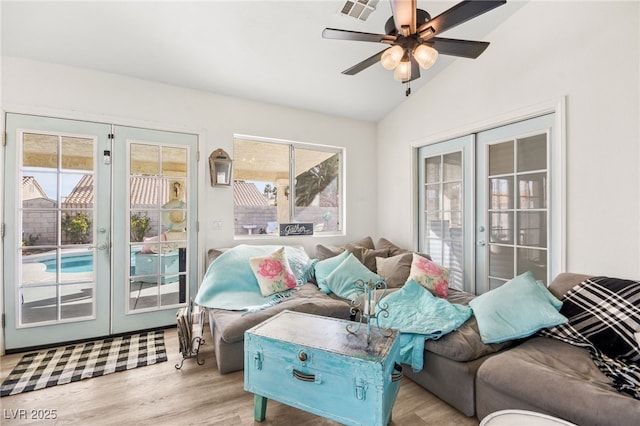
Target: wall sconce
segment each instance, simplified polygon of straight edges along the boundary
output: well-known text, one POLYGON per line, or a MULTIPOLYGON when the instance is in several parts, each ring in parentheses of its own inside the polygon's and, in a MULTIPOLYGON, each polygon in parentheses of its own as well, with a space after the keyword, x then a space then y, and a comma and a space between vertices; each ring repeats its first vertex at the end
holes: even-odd
POLYGON ((230 186, 232 177, 232 161, 228 154, 223 149, 214 150, 209 157, 209 166, 210 170, 211 186, 230 186))

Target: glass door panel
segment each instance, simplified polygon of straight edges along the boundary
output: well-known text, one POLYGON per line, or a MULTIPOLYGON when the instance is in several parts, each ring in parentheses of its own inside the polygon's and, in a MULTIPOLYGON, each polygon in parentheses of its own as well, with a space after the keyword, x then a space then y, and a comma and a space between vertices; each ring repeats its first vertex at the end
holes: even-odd
POLYGON ((196 177, 195 168, 188 166, 196 163, 197 137, 192 135, 122 127, 116 127, 115 132, 115 143, 123 148, 123 157, 122 167, 117 167, 117 176, 122 176, 122 186, 128 188, 127 197, 116 197, 115 223, 127 230, 123 238, 115 242, 125 255, 120 259, 128 267, 116 272, 116 282, 114 286, 114 330, 121 332, 175 323, 175 311, 187 303, 194 294, 197 284, 195 248, 196 244, 195 222, 196 204, 196 177))
POLYGON ((478 137, 478 220, 476 238, 479 242, 477 253, 477 280, 480 293, 500 286, 515 276, 530 270, 536 279, 548 284, 550 272, 548 267, 549 251, 549 169, 548 162, 551 127, 553 116, 547 115, 480 133, 478 137))
POLYGON ((420 199, 420 228, 419 251, 429 254, 433 261, 449 269, 449 286, 453 288, 469 290, 471 286, 470 274, 464 271, 472 270, 473 254, 472 248, 465 241, 465 228, 470 229, 469 224, 465 225, 466 213, 472 210, 472 192, 465 180, 466 173, 465 164, 472 159, 471 136, 452 141, 450 146, 430 146, 419 149, 419 165, 420 185, 424 192, 420 199))
POLYGON ((109 285, 110 279, 109 256, 109 198, 101 199, 94 194, 94 183, 97 179, 103 184, 98 190, 109 192, 110 170, 97 161, 99 150, 109 149, 108 135, 110 127, 105 125, 7 113, 7 158, 16 160, 8 161, 5 179, 8 188, 15 187, 19 191, 6 191, 5 206, 16 206, 6 211, 7 221, 5 283, 16 283, 5 287, 5 311, 7 315, 6 342, 7 349, 52 343, 92 336, 96 333, 108 334, 109 285))
POLYGON ((136 164, 131 161, 130 185, 140 189, 131 192, 130 203, 130 224, 132 231, 137 227, 137 232, 130 232, 134 265, 131 269, 129 311, 150 309, 168 305, 176 306, 185 303, 186 265, 180 263, 181 256, 185 257, 187 240, 186 235, 187 204, 186 193, 187 148, 177 148, 133 143, 130 147, 132 154, 136 153, 136 164), (145 186, 153 195, 147 199, 139 199, 138 194, 146 191, 145 186), (137 251, 138 241, 144 241, 141 250, 137 251), (141 232, 145 227, 146 233, 141 232))
POLYGON ((20 306, 20 323, 33 324, 58 322, 76 318, 91 318, 95 316, 95 280, 93 254, 93 225, 96 221, 92 195, 83 194, 84 181, 93 180, 96 146, 95 139, 46 134, 26 133, 21 137, 23 142, 21 176, 32 181, 30 185, 39 186, 38 197, 32 191, 26 200, 24 196, 19 214, 28 245, 21 250, 22 266, 22 285, 19 290, 19 298, 24 299, 25 289, 28 294, 27 302, 20 306), (44 233, 49 237, 41 238, 38 228, 50 228, 44 233), (47 199, 47 192, 59 194, 55 199, 47 199))

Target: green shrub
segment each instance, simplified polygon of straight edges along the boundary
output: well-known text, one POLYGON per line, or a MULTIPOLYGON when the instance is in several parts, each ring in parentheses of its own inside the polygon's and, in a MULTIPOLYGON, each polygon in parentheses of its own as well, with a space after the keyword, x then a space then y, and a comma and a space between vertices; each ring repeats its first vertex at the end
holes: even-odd
POLYGON ((62 229, 69 241, 73 244, 88 244, 91 240, 92 223, 87 213, 76 213, 75 214, 65 213, 64 217, 62 220, 62 229))
POLYGON ((144 237, 151 227, 151 219, 147 216, 145 212, 135 213, 131 215, 130 224, 130 237, 132 242, 139 242, 143 241, 144 237))

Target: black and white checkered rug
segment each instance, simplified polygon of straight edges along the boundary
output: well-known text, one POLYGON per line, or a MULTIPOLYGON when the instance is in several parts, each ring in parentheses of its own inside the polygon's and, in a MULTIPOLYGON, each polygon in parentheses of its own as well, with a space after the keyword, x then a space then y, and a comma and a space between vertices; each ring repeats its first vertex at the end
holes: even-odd
POLYGON ((50 349, 25 355, 0 386, 0 397, 7 396, 72 382, 157 363, 167 361, 166 349, 164 342, 164 332, 160 330, 111 338, 74 345, 50 349))

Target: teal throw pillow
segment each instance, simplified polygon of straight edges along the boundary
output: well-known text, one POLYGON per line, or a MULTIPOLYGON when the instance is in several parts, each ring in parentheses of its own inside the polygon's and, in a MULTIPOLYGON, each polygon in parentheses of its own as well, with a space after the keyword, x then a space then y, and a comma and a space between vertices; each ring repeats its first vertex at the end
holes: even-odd
POLYGON ((556 297, 549 291, 548 290, 544 283, 540 280, 536 280, 536 283, 542 288, 543 292, 543 293, 549 302, 559 311, 563 305, 563 302, 556 297))
POLYGON ((526 272, 509 281, 500 287, 478 296, 469 303, 477 320, 482 342, 486 344, 503 342, 526 337, 535 334, 538 330, 567 322, 567 318, 558 312, 562 303, 541 284, 535 280, 531 272, 526 272))
POLYGON ((356 289, 356 281, 361 278, 365 283, 370 280, 374 283, 383 281, 381 277, 371 271, 352 254, 350 252, 340 265, 325 279, 325 283, 330 290, 338 296, 344 299, 351 300, 355 300, 358 295, 362 293, 362 289, 356 289))
POLYGON ((315 273, 316 281, 320 290, 327 294, 331 293, 331 290, 327 286, 325 282, 326 278, 349 256, 350 252, 346 251, 346 250, 336 256, 332 257, 322 260, 318 261, 315 265, 315 273))

